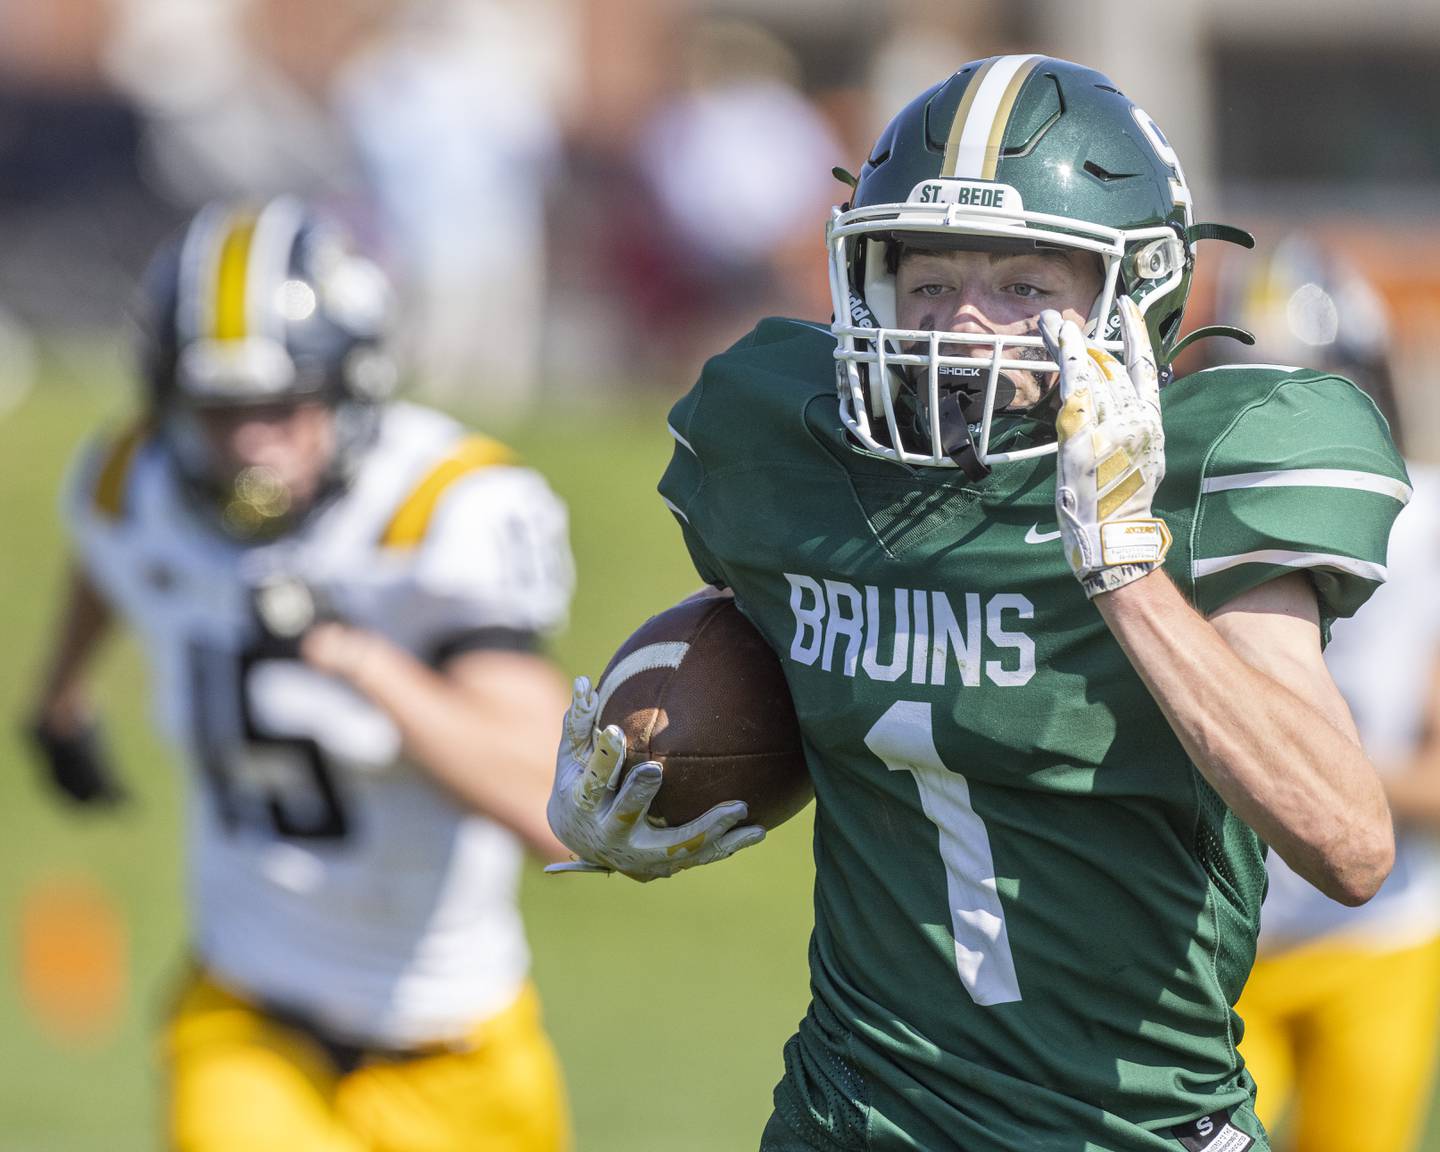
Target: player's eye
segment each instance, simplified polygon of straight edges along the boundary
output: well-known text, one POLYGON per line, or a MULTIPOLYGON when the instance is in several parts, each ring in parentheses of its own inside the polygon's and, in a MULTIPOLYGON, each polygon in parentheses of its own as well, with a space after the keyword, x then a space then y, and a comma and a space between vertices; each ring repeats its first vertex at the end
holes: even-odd
POLYGON ((911 294, 926 297, 937 297, 945 293, 950 290, 948 285, 937 283, 925 283, 916 286, 911 289, 911 294))
POLYGON ((1018 282, 1008 286, 1008 292, 1023 299, 1033 299, 1042 297, 1048 294, 1045 290, 1036 285, 1023 282, 1018 282))

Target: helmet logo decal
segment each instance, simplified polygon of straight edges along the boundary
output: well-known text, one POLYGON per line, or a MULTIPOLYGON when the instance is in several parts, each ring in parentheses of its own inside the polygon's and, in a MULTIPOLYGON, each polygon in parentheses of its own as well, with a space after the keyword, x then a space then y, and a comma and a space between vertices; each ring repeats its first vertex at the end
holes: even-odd
POLYGON ((1003 136, 1021 87, 1044 57, 1033 55, 1012 55, 992 58, 981 67, 967 85, 953 121, 947 142, 941 176, 993 180, 997 169, 1003 136))
POLYGON ((1141 108, 1132 105, 1131 113, 1159 160, 1171 170, 1170 187, 1172 198, 1177 204, 1183 205, 1187 227, 1193 223, 1193 201, 1177 154, 1153 118, 1141 108))

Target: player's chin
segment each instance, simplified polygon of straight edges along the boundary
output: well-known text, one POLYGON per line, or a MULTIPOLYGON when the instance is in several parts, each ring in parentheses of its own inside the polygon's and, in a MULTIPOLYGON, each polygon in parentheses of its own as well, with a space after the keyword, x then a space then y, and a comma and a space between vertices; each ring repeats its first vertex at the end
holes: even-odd
POLYGON ((995 412, 1013 412, 1026 410, 1039 400, 1053 383, 1057 374, 1052 372, 1031 371, 1022 369, 1003 369, 998 373, 992 407, 995 412))
MULTIPOLYGON (((1021 410, 1029 408, 1050 392, 1058 383, 1058 372, 1017 368, 1005 368, 999 374, 1002 384, 997 390, 997 400, 1003 400, 997 407, 1021 410)), ((1044 361, 1049 359, 1049 355, 1044 349, 1024 347, 1007 354, 1012 359, 1044 361)))

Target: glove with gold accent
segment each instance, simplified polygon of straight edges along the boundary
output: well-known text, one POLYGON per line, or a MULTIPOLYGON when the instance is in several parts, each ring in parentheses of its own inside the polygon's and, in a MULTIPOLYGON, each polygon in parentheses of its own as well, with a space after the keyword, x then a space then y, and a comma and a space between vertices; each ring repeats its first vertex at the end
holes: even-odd
POLYGON ((1162 566, 1172 538, 1166 524, 1151 512, 1153 498, 1166 470, 1156 365, 1142 316, 1128 296, 1119 301, 1125 361, 1123 365, 1107 352, 1087 344, 1079 326, 1049 309, 1039 316, 1039 330, 1060 370, 1061 407, 1056 420, 1058 447, 1056 509, 1067 559, 1089 598, 1121 587, 1162 566))

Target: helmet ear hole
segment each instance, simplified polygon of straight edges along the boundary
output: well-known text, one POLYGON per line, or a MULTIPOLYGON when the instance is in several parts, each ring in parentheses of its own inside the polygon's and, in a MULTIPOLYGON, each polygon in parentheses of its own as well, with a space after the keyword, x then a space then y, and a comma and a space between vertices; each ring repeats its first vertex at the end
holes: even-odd
POLYGON ((1160 321, 1156 328, 1156 332, 1160 339, 1159 344, 1160 349, 1168 348, 1173 345, 1178 333, 1182 318, 1182 309, 1176 308, 1160 321))

